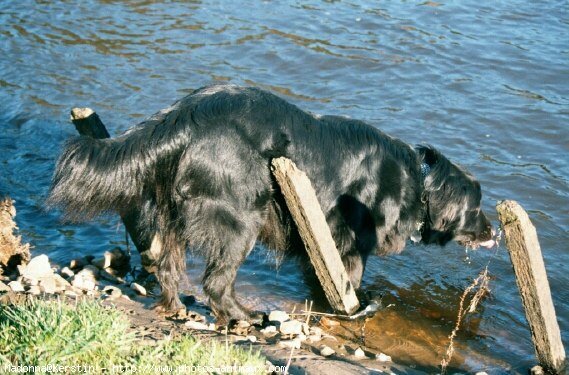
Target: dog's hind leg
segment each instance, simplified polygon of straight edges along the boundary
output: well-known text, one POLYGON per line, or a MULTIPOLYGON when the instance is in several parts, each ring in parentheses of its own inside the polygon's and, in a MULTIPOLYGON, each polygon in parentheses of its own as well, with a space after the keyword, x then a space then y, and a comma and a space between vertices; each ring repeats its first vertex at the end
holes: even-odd
POLYGON ((167 311, 175 311, 179 309, 183 306, 178 294, 180 281, 186 277, 186 246, 185 242, 181 241, 174 230, 166 230, 163 229, 157 233, 153 241, 160 241, 161 251, 156 262, 156 276, 162 289, 161 297, 158 305, 167 311))
POLYGON ((228 320, 232 319, 243 320, 250 320, 250 312, 238 302, 235 296, 234 285, 238 269, 255 245, 256 234, 251 233, 244 236, 243 234, 226 236, 223 240, 224 241, 219 250, 219 256, 208 257, 203 282, 204 290, 210 299, 210 305, 218 318, 228 320))

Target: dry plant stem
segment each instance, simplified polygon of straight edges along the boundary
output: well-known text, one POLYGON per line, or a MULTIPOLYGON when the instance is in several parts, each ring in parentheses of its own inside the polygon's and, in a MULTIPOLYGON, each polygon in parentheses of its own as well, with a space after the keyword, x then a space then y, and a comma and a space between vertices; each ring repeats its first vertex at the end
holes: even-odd
POLYGON ((472 283, 469 287, 466 288, 461 297, 459 305, 459 309, 457 317, 457 321, 454 329, 449 337, 450 342, 446 352, 445 358, 442 359, 441 364, 441 374, 444 375, 446 371, 446 367, 449 365, 454 353, 454 339, 459 331, 462 320, 467 313, 475 311, 477 305, 483 296, 488 290, 488 283, 489 279, 488 274, 488 267, 486 267, 472 283), (480 284, 480 286, 471 300, 466 311, 464 308, 464 303, 469 293, 480 284))
POLYGON ((287 362, 284 372, 284 375, 288 375, 291 362, 294 349, 294 347, 292 347, 287 362))

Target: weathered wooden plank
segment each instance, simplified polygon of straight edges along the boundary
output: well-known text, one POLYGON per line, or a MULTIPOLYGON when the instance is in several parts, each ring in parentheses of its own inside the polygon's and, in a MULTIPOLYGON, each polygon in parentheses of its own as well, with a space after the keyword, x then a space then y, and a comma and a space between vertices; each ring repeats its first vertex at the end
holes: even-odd
POLYGON ((529 323, 533 342, 535 347, 538 361, 546 370, 556 373, 561 372, 565 361, 565 353, 561 339, 560 332, 555 312, 548 281, 536 230, 523 208, 516 201, 503 201, 498 204, 496 208, 505 233, 506 245, 509 251, 516 277, 516 281, 520 292, 525 311, 526 317, 529 323))
POLYGON ((296 224, 311 261, 316 271, 317 276, 332 307, 336 310, 350 315, 359 308, 359 302, 339 254, 311 183, 305 173, 297 168, 295 164, 289 159, 281 157, 272 160, 272 171, 281 189, 290 212, 296 224))

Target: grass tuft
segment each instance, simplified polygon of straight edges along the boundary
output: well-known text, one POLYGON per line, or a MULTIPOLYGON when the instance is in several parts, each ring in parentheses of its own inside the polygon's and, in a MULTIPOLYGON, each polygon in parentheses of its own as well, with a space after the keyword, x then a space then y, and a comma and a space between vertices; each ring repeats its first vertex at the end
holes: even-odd
POLYGON ((175 339, 168 338, 151 344, 139 341, 130 329, 129 319, 121 312, 113 308, 104 307, 98 301, 86 300, 73 304, 64 303, 59 300, 32 300, 25 303, 13 305, 0 305, 0 366, 13 365, 39 366, 52 365, 68 365, 72 363, 80 363, 100 369, 107 369, 111 366, 125 366, 131 369, 152 373, 154 368, 170 366, 173 372, 181 366, 208 366, 207 372, 227 372, 219 369, 232 367, 236 368, 246 366, 247 373, 265 373, 265 359, 256 351, 222 343, 212 340, 203 342, 189 335, 182 335, 175 339))

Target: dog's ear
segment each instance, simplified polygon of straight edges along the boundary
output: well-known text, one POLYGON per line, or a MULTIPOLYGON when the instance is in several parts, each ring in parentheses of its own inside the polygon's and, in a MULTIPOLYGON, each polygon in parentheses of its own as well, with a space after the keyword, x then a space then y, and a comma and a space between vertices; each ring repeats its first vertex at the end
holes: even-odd
POLYGON ((440 152, 430 145, 419 145, 415 148, 421 157, 422 162, 426 163, 428 166, 432 168, 439 160, 441 156, 440 152))

